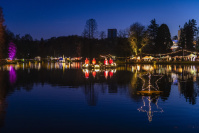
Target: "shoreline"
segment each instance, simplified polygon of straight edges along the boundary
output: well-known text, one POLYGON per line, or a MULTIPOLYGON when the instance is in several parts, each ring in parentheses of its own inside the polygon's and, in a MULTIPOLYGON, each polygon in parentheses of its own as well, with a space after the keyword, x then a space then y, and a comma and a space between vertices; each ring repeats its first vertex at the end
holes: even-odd
MULTIPOLYGON (((182 61, 168 62, 127 62, 121 61, 117 62, 116 60, 116 64, 119 65, 125 65, 129 64, 127 65, 136 64, 150 64, 152 65, 159 64, 178 65, 182 64, 187 65, 199 65, 199 61, 182 61)), ((0 65, 5 65, 23 63, 29 63, 29 62, 30 61, 26 61, 24 62, 0 62, 0 65)), ((48 61, 31 61, 30 62, 35 63, 43 63, 41 62, 45 63, 48 63, 48 61)), ((56 63, 56 61, 51 61, 51 63, 56 63)))

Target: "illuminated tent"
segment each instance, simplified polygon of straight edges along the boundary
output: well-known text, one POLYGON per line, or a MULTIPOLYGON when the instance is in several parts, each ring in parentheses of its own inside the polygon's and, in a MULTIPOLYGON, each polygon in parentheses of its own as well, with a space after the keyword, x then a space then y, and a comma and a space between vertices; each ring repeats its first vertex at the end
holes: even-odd
POLYGON ((163 58, 170 58, 170 56, 168 55, 166 56, 160 57, 163 58))
POLYGON ((163 59, 170 60, 172 58, 168 55, 166 56, 160 57, 163 59))
POLYGON ((141 59, 147 60, 151 60, 155 57, 150 56, 146 56, 141 59))
POLYGON ((186 56, 188 57, 198 57, 196 55, 192 54, 188 55, 186 56))
POLYGON ((193 54, 188 55, 186 57, 191 61, 195 61, 195 59, 197 56, 193 54))

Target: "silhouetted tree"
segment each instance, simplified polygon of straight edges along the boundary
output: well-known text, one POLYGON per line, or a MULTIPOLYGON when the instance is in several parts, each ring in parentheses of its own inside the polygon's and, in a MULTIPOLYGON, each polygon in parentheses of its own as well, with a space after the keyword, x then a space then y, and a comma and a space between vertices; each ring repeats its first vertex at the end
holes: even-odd
POLYGON ((170 32, 168 26, 166 24, 162 24, 158 29, 157 37, 156 40, 155 45, 155 49, 156 53, 164 53, 169 52, 171 47, 173 44, 171 38, 170 32))
POLYGON ((5 44, 5 29, 4 22, 3 11, 1 7, 0 8, 0 58, 1 60, 4 56, 5 44))
POLYGON ((115 47, 115 55, 122 57, 127 57, 132 55, 132 50, 130 42, 129 43, 128 38, 123 38, 119 37, 118 39, 117 37, 117 45, 115 47))
POLYGON ((151 23, 148 27, 147 31, 148 29, 149 39, 149 44, 155 45, 155 41, 157 36, 159 25, 157 24, 155 19, 154 19, 150 21, 151 23))
POLYGON ((22 40, 29 41, 33 41, 33 39, 31 35, 29 34, 25 34, 22 38, 22 40))
POLYGON ((142 50, 144 46, 148 43, 147 31, 145 30, 145 26, 144 26, 141 24, 137 22, 133 24, 130 27, 129 40, 133 51, 135 55, 140 54, 138 53, 142 53, 142 50))
POLYGON ((128 34, 126 30, 119 30, 118 35, 119 38, 127 38, 127 36, 128 34))
POLYGON ((199 48, 199 26, 197 31, 196 38, 196 49, 198 52, 199 48))
POLYGON ((100 39, 105 39, 106 37, 106 35, 104 31, 101 31, 100 34, 100 39))
POLYGON ((178 40, 178 36, 176 35, 174 36, 173 36, 172 40, 178 40))
POLYGON ((86 21, 85 29, 84 29, 83 33, 83 37, 87 37, 87 38, 91 39, 95 38, 95 35, 97 31, 97 23, 95 19, 90 19, 86 21))
POLYGON ((143 52, 146 53, 154 53, 155 51, 155 42, 156 44, 155 40, 156 41, 158 29, 159 25, 157 24, 155 19, 154 19, 150 21, 151 23, 148 27, 147 32, 148 30, 148 37, 149 41, 148 39, 148 44, 144 47, 143 52))
POLYGON ((182 48, 188 49, 192 50, 194 45, 193 43, 194 39, 195 34, 196 36, 197 29, 196 24, 197 26, 196 21, 197 20, 191 19, 193 20, 189 20, 188 24, 187 21, 184 25, 183 29, 181 29, 180 44, 182 48))

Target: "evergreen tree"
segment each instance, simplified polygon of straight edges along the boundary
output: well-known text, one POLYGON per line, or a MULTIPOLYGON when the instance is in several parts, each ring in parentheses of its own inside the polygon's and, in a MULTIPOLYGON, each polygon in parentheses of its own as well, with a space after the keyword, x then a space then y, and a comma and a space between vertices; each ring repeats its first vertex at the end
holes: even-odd
POLYGON ((155 51, 154 52, 155 48, 155 43, 157 36, 158 29, 159 25, 157 24, 155 19, 154 19, 150 21, 151 23, 148 27, 147 32, 148 30, 148 40, 149 38, 148 43, 146 47, 144 47, 143 52, 146 53, 154 53, 155 51))
POLYGON ((164 53, 169 52, 171 47, 173 44, 171 38, 170 32, 168 26, 166 24, 162 24, 158 29, 157 36, 155 43, 155 49, 156 53, 164 53))
POLYGON ((199 27, 197 28, 196 37, 196 50, 199 51, 199 27))
POLYGON ((184 25, 183 29, 181 29, 180 43, 181 47, 186 49, 193 50, 194 48, 193 49, 194 43, 193 44, 194 40, 194 36, 196 36, 197 29, 196 24, 197 26, 196 21, 197 20, 191 19, 193 20, 189 20, 188 24, 187 21, 184 25))
POLYGON ((155 45, 155 41, 157 36, 158 30, 159 25, 157 24, 155 19, 154 19, 150 21, 151 23, 148 27, 147 31, 148 29, 149 39, 149 44, 155 45))

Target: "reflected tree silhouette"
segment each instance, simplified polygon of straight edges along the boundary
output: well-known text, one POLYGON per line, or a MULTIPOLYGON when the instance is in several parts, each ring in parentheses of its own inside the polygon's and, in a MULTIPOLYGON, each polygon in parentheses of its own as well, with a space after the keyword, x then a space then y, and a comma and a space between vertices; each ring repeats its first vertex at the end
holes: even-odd
POLYGON ((196 104, 196 100, 197 94, 195 87, 194 89, 194 84, 193 79, 188 79, 185 81, 181 81, 180 79, 179 84, 179 89, 181 94, 184 95, 185 98, 187 102, 188 102, 193 105, 196 104))
MULTIPOLYGON (((7 94, 14 91, 16 89, 24 89, 28 91, 32 90, 35 84, 39 84, 43 85, 45 84, 49 84, 53 86, 65 86, 78 89, 80 87, 84 87, 84 92, 88 101, 89 105, 96 105, 98 98, 98 93, 107 93, 106 89, 108 88, 108 93, 116 93, 127 92, 133 100, 139 101, 142 99, 136 93, 142 88, 143 82, 138 76, 141 74, 147 73, 147 71, 142 68, 133 72, 129 71, 131 67, 119 70, 115 73, 110 75, 109 72, 106 79, 104 75, 104 71, 97 72, 93 78, 91 71, 89 77, 89 78, 85 80, 85 75, 81 69, 67 69, 63 70, 63 67, 58 69, 54 68, 49 69, 47 65, 43 64, 40 68, 32 68, 28 65, 24 64, 25 67, 23 71, 23 65, 19 66, 16 70, 17 79, 12 87, 10 87, 11 85, 9 82, 9 72, 0 71, 2 73, 4 73, 3 80, 5 80, 3 85, 7 85, 2 88, 10 88, 8 89, 4 89, 0 91, 6 91, 2 94, 7 94), (100 88, 96 90, 96 86, 100 88)), ((164 93, 161 93, 160 98, 164 101, 168 99, 170 94, 172 83, 171 73, 175 73, 178 77, 179 87, 180 93, 185 96, 185 99, 189 101, 192 105, 196 103, 196 98, 198 93, 195 87, 194 88, 193 74, 187 71, 189 67, 174 66, 176 67, 171 66, 172 72, 167 72, 163 70, 168 67, 163 66, 159 66, 150 72, 156 75, 161 74, 165 75, 157 82, 160 90, 164 93), (183 67, 184 71, 181 71, 183 67)), ((151 80, 152 85, 155 86, 155 82, 159 77, 152 77, 151 80)), ((198 80, 195 81, 198 83, 198 80)))
POLYGON ((3 127, 5 119, 6 113, 7 102, 6 101, 6 97, 9 93, 10 91, 6 88, 9 88, 6 80, 7 77, 5 72, 1 71, 0 72, 0 127, 3 127))

